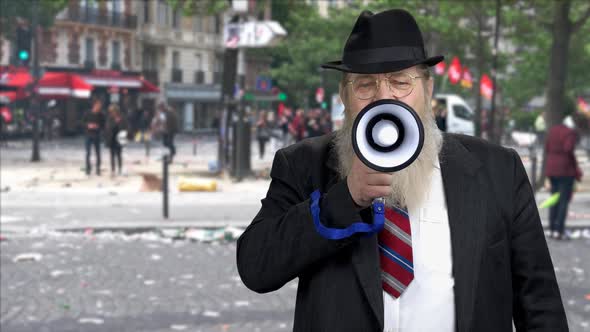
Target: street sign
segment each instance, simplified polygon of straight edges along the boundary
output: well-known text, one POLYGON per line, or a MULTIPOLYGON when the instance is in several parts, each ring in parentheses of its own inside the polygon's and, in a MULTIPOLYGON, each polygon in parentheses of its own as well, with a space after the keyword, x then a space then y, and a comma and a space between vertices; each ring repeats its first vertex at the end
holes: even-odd
POLYGON ((287 35, 287 33, 283 27, 276 21, 250 21, 252 22, 236 23, 232 23, 226 24, 224 31, 224 43, 227 48, 249 47, 253 48, 260 47, 266 47, 274 45, 283 37, 287 35))

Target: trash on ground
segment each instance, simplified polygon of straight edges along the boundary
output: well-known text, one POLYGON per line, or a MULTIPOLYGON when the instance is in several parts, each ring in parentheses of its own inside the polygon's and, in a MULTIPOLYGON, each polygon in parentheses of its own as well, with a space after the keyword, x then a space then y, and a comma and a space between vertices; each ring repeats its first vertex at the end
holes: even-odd
POLYGON ((220 313, 218 312, 207 310, 203 312, 202 315, 206 317, 219 317, 220 315, 220 313))
POLYGON ((34 261, 36 262, 41 260, 42 258, 42 254, 38 253, 22 253, 24 254, 20 254, 14 257, 13 261, 16 262, 34 261))
POLYGON ((179 178, 178 187, 179 191, 184 192, 203 192, 201 191, 209 192, 213 192, 217 190, 217 181, 212 179, 183 178, 179 178))
POLYGON ((80 324, 89 324, 100 325, 104 323, 104 320, 100 318, 80 318, 79 321, 80 324))
POLYGON ((188 239, 206 242, 209 242, 224 239, 225 233, 224 229, 216 229, 212 230, 206 229, 190 229, 185 232, 185 237, 188 239))

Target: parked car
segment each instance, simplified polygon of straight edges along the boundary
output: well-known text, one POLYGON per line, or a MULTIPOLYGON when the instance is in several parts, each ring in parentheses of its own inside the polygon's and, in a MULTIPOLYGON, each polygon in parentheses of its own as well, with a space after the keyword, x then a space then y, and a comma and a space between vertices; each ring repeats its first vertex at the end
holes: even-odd
POLYGON ((475 135, 474 112, 460 96, 449 94, 438 94, 434 96, 438 103, 446 107, 446 126, 447 132, 464 134, 469 135, 475 135))

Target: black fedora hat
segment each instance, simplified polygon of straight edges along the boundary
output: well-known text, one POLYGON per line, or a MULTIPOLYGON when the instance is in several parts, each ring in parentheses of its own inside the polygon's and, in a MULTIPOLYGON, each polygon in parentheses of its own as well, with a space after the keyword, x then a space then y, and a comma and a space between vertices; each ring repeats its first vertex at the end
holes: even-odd
POLYGON ((444 56, 436 56, 428 58, 425 51, 421 32, 413 16, 407 11, 399 9, 393 9, 374 14, 369 11, 363 11, 359 16, 345 45, 341 61, 334 61, 322 64, 323 68, 339 70, 344 72, 372 74, 377 73, 394 72, 420 64, 433 66, 443 60, 444 56))

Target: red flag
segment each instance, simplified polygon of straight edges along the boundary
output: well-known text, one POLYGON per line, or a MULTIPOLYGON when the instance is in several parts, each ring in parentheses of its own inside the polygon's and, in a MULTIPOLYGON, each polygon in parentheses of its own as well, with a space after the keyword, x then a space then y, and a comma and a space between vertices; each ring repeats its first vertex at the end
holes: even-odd
POLYGON ((487 74, 483 74, 481 78, 480 85, 480 91, 481 95, 485 97, 486 99, 490 100, 492 99, 493 91, 493 85, 491 80, 487 74))
POLYGON ((578 97, 578 108, 580 112, 585 113, 589 113, 590 111, 590 106, 585 101, 582 97, 578 97))
POLYGON ((446 63, 444 61, 440 61, 435 67, 435 73, 438 75, 444 75, 446 67, 446 63))
POLYGON ((473 81, 472 76, 468 68, 464 66, 463 70, 461 82, 461 86, 465 88, 471 89, 473 81))
POLYGON ((11 123, 12 121, 12 114, 8 108, 9 107, 0 107, 0 115, 4 120, 5 123, 11 123))
POLYGON ((452 60, 451 64, 448 71, 448 75, 449 79, 452 84, 455 84, 459 82, 461 78, 461 65, 458 58, 455 56, 452 60))

